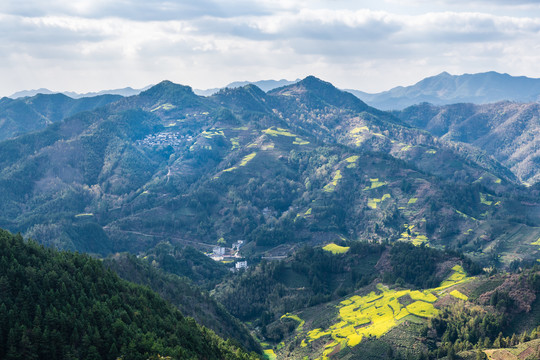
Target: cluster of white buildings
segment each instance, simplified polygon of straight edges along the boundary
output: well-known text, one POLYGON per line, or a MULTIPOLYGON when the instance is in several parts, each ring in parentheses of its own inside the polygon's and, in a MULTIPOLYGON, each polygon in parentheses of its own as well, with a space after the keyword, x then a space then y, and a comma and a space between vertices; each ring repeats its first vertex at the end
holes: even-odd
POLYGON ((193 142, 193 137, 189 135, 184 136, 179 132, 160 132, 162 133, 152 134, 147 136, 142 140, 137 140, 137 145, 141 146, 154 147, 163 147, 168 146, 177 147, 184 146, 186 142, 193 142))
POLYGON ((209 257, 216 261, 235 261, 235 267, 231 269, 233 271, 243 269, 247 269, 248 267, 247 261, 243 260, 244 261, 236 261, 242 257, 239 253, 240 248, 244 245, 244 240, 238 240, 229 248, 224 247, 222 246, 218 246, 214 247, 212 253, 208 254, 209 257))

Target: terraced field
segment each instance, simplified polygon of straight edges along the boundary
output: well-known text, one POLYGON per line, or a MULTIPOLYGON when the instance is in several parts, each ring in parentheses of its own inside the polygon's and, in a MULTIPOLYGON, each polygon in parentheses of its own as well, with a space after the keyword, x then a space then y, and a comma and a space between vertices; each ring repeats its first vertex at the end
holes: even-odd
POLYGON ((331 252, 334 254, 342 254, 348 252, 350 248, 348 247, 346 247, 340 246, 334 243, 332 243, 323 247, 324 250, 331 252))
POLYGON ((368 207, 370 207, 372 209, 377 209, 377 205, 387 199, 391 198, 391 195, 389 194, 384 194, 382 198, 369 198, 368 201, 368 207))
POLYGON ((419 232, 412 230, 416 227, 413 225, 404 224, 404 228, 407 229, 401 235, 399 239, 399 241, 409 242, 416 246, 420 246, 422 244, 429 245, 429 240, 426 235, 420 234, 419 232))
POLYGON ((308 331, 303 331, 305 322, 297 316, 289 314, 282 316, 298 321, 296 340, 301 338, 300 352, 305 349, 322 346, 319 353, 319 359, 326 359, 347 347, 354 347, 361 343, 364 338, 371 337, 379 338, 395 327, 408 320, 419 321, 433 317, 440 312, 433 304, 441 297, 449 295, 460 300, 468 301, 467 297, 453 287, 471 280, 461 266, 457 265, 452 268, 452 274, 442 282, 439 287, 425 290, 393 290, 382 284, 376 286, 377 290, 365 296, 354 295, 342 301, 336 305, 338 314, 332 324, 325 328, 315 328, 308 331))
POLYGON ((325 186, 323 190, 326 192, 330 192, 334 191, 339 181, 342 177, 341 171, 339 170, 337 170, 334 175, 333 179, 330 183, 325 186))
POLYGON ((387 185, 387 182, 379 181, 379 178, 372 178, 370 179, 371 185, 365 188, 364 187, 364 191, 374 189, 387 185))
POLYGON ((305 140, 298 136, 285 129, 279 128, 272 128, 274 127, 263 130, 263 133, 275 137, 279 136, 294 137, 293 144, 298 145, 305 145, 309 144, 309 141, 305 140))

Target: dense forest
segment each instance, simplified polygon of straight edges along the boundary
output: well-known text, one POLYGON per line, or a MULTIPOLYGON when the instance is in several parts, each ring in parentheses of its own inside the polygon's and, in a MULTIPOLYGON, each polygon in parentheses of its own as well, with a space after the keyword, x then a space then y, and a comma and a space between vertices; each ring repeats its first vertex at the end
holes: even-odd
MULTIPOLYGON (((220 337, 237 342, 246 349, 260 352, 260 346, 254 339, 243 324, 237 319, 229 314, 225 308, 211 297, 207 291, 199 287, 186 277, 176 275, 170 271, 170 263, 165 262, 163 266, 169 271, 161 270, 155 260, 148 261, 137 259, 134 255, 126 254, 119 254, 104 260, 104 265, 112 270, 122 278, 137 284, 147 286, 179 309, 184 316, 192 317, 200 324, 216 332, 220 337)), ((217 265, 221 263, 208 259, 204 254, 197 253, 206 260, 217 265)), ((186 249, 190 253, 196 253, 195 249, 186 249)), ((188 261, 183 259, 177 262, 184 264, 188 261)), ((199 278, 204 272, 195 277, 199 278)))
POLYGON ((249 359, 258 357, 247 354, 229 342, 221 339, 211 331, 198 325, 193 319, 188 318, 147 288, 122 280, 99 261, 85 255, 48 249, 31 241, 25 242, 20 235, 14 235, 2 230, 0 234, 0 266, 3 270, 0 279, 0 357, 4 359, 118 359, 157 359, 163 356, 169 356, 176 359, 196 358, 215 359, 249 359))

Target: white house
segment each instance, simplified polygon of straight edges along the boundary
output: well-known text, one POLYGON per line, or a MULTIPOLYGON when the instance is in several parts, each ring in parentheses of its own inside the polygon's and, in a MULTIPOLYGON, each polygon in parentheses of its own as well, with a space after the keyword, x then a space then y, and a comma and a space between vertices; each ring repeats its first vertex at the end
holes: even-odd
POLYGON ((235 267, 237 269, 235 270, 246 269, 248 268, 247 261, 239 261, 235 263, 235 267))

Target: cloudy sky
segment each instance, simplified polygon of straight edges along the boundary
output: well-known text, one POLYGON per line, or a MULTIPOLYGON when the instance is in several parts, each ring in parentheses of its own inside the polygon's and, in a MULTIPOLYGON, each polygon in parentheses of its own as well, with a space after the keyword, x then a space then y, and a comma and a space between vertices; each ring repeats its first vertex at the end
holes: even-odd
POLYGON ((0 96, 6 96, 20 90, 44 87, 52 90, 86 92, 130 86, 138 88, 166 79, 201 89, 220 87, 237 80, 287 79, 292 80, 312 74, 341 87, 373 92, 385 90, 398 85, 410 85, 426 77, 445 71, 455 74, 495 71, 540 78, 540 0, 411 0, 406 1, 394 0, 79 0, 2 0, 0 4, 0 96))

